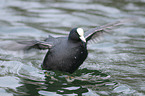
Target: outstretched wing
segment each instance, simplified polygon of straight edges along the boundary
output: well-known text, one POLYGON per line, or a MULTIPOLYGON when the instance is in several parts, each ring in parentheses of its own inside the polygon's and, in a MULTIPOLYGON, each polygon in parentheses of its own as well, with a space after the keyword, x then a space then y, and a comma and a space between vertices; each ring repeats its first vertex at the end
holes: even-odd
POLYGON ((33 40, 29 41, 17 41, 17 43, 21 44, 25 47, 22 49, 27 50, 28 50, 33 48, 42 50, 49 49, 57 44, 61 42, 61 40, 66 39, 66 37, 59 37, 55 38, 49 35, 49 37, 42 41, 33 40))
POLYGON ((85 38, 87 42, 90 40, 99 41, 101 36, 105 33, 109 33, 109 29, 110 30, 116 26, 120 25, 126 22, 130 21, 130 19, 125 19, 127 20, 116 21, 118 22, 111 23, 98 27, 91 29, 86 32, 85 33, 85 38))
POLYGON ((38 49, 42 49, 42 50, 51 48, 53 46, 47 42, 34 40, 32 41, 17 41, 17 43, 24 45, 25 45, 25 48, 23 49, 28 50, 33 48, 38 49))

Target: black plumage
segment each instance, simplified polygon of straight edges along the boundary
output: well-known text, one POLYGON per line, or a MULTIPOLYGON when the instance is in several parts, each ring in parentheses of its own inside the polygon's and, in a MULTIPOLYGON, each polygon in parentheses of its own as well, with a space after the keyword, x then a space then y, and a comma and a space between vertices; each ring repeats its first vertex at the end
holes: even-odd
POLYGON ((71 30, 68 37, 61 37, 55 38, 51 36, 43 41, 37 41, 23 42, 19 42, 27 45, 27 49, 35 48, 40 49, 49 49, 44 59, 42 66, 43 69, 48 70, 56 70, 64 72, 72 73, 78 69, 80 65, 84 62, 87 57, 88 53, 87 48, 87 44, 89 40, 97 39, 103 34, 108 32, 108 30, 117 25, 119 25, 123 23, 122 21, 116 21, 118 22, 108 24, 106 25, 94 28, 84 33, 86 33, 85 37, 84 38, 83 28, 75 28, 71 30))
POLYGON ((72 73, 81 65, 86 58, 88 54, 87 49, 86 42, 82 41, 80 38, 79 34, 77 33, 77 29, 78 29, 80 28, 76 28, 72 29, 70 33, 68 38, 60 38, 54 46, 50 48, 44 59, 42 67, 44 68, 42 69, 51 70, 56 70, 72 73))

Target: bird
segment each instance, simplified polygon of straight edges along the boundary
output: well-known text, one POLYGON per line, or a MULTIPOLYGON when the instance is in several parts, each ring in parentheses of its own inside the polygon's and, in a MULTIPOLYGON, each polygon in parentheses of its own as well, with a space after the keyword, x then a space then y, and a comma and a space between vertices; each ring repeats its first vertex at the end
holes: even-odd
POLYGON ((88 51, 87 46, 89 41, 98 41, 101 36, 106 33, 108 33, 108 30, 112 29, 115 26, 120 25, 125 22, 121 21, 116 21, 118 22, 111 23, 98 27, 93 28, 89 30, 84 33, 84 31, 82 28, 76 27, 78 28, 73 28, 70 32, 68 36, 64 37, 57 37, 57 38, 50 36, 44 40, 42 41, 32 40, 34 41, 25 41, 25 42, 20 41, 17 43, 26 44, 27 46, 27 50, 32 48, 41 49, 47 49, 48 51, 45 56, 42 65, 42 69, 45 70, 50 70, 55 71, 66 72, 71 74, 75 72, 83 63, 86 59, 88 55, 88 51), (98 40, 95 40, 96 39, 98 40))

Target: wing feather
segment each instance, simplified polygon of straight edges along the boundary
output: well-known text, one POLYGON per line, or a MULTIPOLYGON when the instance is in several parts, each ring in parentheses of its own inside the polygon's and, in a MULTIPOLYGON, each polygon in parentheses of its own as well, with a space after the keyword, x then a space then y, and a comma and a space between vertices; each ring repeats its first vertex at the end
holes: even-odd
POLYGON ((85 37, 86 41, 92 40, 95 39, 97 40, 95 41, 99 41, 100 39, 98 38, 103 37, 101 36, 105 34, 103 33, 110 33, 108 32, 116 26, 118 26, 124 24, 126 22, 128 22, 132 20, 130 19, 126 19, 122 20, 111 23, 98 27, 91 29, 86 32, 85 37), (98 39, 96 39, 96 38, 97 38, 98 39))

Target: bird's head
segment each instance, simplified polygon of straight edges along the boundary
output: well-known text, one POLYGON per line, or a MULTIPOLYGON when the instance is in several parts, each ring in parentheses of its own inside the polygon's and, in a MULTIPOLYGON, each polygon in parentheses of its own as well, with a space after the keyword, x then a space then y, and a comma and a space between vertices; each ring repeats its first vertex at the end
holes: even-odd
POLYGON ((81 41, 86 42, 86 40, 84 36, 84 30, 81 28, 74 28, 70 31, 69 38, 70 39, 76 41, 81 41))

